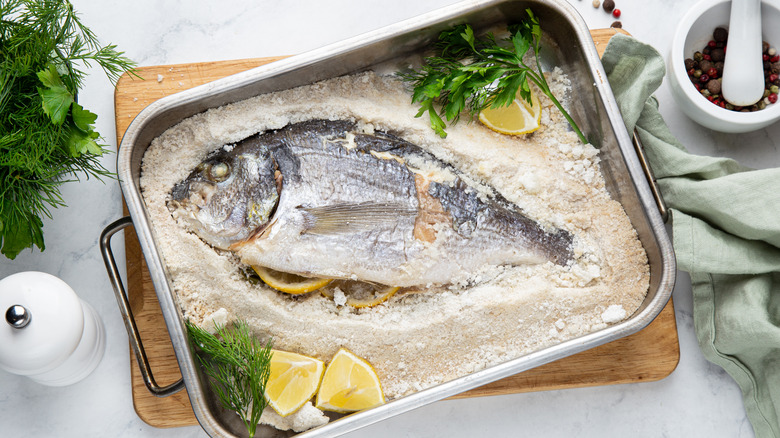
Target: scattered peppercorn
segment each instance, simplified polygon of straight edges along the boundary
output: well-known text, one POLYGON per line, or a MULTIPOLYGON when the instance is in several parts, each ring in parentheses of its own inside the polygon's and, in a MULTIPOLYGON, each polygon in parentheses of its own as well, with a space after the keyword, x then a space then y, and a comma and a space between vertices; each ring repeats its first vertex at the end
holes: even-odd
POLYGON ((616 18, 620 18, 621 14, 621 10, 619 9, 615 9, 612 11, 612 15, 616 18))
POLYGON ((607 12, 610 13, 614 10, 615 6, 615 4, 614 0, 605 0, 602 4, 603 9, 607 12))
POLYGON ((600 5, 600 0, 594 0, 592 1, 592 5, 594 8, 598 8, 600 5))
POLYGON ((613 28, 622 28, 622 25, 621 21, 614 21, 611 25, 610 27, 613 28))

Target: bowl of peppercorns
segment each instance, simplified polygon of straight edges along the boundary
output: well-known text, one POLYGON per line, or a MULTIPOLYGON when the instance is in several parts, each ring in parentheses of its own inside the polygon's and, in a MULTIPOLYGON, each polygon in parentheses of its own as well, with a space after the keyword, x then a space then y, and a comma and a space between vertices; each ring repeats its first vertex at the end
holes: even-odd
POLYGON ((684 113, 701 125, 720 132, 739 133, 762 129, 780 120, 780 105, 777 101, 780 81, 780 24, 780 0, 764 0, 761 7, 762 21, 762 59, 764 70, 764 96, 754 104, 743 106, 732 105, 721 95, 721 85, 725 55, 727 48, 731 0, 705 0, 692 7, 680 21, 672 41, 671 52, 667 63, 671 88, 675 100, 684 113))

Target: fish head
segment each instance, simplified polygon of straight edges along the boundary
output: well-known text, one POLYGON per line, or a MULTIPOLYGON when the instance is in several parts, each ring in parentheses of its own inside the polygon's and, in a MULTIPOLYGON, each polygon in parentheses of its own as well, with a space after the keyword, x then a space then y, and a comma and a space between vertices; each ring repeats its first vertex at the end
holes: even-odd
POLYGON ((187 177, 172 188, 167 205, 173 216, 208 244, 221 249, 230 249, 234 245, 244 242, 261 232, 269 223, 278 203, 281 187, 276 180, 276 165, 267 147, 254 145, 258 147, 248 148, 237 146, 226 146, 208 155, 187 177))

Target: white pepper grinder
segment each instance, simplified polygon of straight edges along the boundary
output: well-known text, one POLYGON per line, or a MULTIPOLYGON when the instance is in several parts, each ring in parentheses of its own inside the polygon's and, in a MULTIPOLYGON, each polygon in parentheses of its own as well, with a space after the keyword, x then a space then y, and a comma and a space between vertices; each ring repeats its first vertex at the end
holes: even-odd
POLYGON ((0 307, 4 320, 0 322, 0 369, 16 374, 26 376, 39 383, 51 386, 66 386, 80 381, 92 372, 101 361, 105 350, 105 334, 102 321, 92 307, 80 299, 67 283, 55 276, 41 272, 30 271, 14 274, 0 280, 0 307))

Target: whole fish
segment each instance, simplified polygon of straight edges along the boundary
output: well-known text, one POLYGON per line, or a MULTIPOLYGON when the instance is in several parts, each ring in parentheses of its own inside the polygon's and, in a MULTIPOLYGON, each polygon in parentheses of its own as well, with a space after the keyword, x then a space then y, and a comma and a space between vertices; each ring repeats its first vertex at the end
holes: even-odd
POLYGON ((464 174, 423 149, 387 132, 361 130, 353 121, 310 120, 259 134, 214 151, 182 181, 173 187, 168 205, 174 217, 211 246, 235 252, 242 262, 305 276, 359 280, 393 286, 443 285, 464 274, 475 275, 487 266, 550 263, 565 265, 572 259, 572 235, 564 230, 545 229, 493 189, 480 183, 466 183, 464 174))

